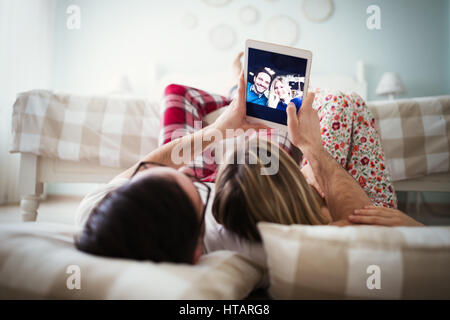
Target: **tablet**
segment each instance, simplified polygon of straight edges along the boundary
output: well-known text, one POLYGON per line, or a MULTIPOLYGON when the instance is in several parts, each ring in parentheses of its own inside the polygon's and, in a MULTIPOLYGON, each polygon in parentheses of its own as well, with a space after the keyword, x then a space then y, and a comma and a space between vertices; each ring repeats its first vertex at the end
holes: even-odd
POLYGON ((248 121, 263 123, 270 127, 287 130, 287 118, 286 107, 291 101, 296 105, 297 111, 301 106, 304 95, 307 91, 309 82, 310 69, 312 58, 312 54, 310 51, 247 39, 246 43, 244 61, 244 69, 246 88, 246 112, 248 121))

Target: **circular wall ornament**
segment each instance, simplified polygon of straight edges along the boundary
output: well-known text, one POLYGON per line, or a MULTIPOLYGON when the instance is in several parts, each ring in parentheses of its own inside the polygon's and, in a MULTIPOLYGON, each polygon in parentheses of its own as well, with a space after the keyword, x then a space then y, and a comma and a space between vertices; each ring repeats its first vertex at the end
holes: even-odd
POLYGON ((257 9, 252 6, 246 6, 241 9, 239 13, 239 17, 241 22, 248 25, 256 23, 259 18, 259 14, 257 10, 257 9))
POLYGON ((284 15, 280 15, 271 18, 267 22, 264 28, 264 35, 268 42, 271 42, 283 45, 291 46, 295 44, 298 38, 299 30, 297 23, 293 19, 288 16, 284 15))
POLYGON ((192 29, 196 27, 198 22, 197 18, 194 14, 190 13, 188 13, 183 16, 181 21, 184 28, 185 27, 187 29, 192 29))
POLYGON ((324 22, 330 17, 334 10, 334 5, 333 0, 303 0, 303 11, 307 19, 314 22, 324 22))
POLYGON ((232 0, 203 0, 205 3, 211 6, 220 7, 225 5, 229 3, 232 0))
POLYGON ((234 44, 236 39, 236 36, 234 30, 228 25, 224 24, 220 24, 212 28, 210 32, 210 41, 211 43, 215 48, 223 50, 223 49, 227 49, 231 48, 234 44))

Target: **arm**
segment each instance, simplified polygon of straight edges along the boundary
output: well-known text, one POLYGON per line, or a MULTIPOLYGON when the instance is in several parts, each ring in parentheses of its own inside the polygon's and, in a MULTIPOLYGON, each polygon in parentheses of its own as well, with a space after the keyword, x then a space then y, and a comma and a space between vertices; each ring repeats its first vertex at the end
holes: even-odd
POLYGON ((424 226, 423 224, 417 221, 411 217, 404 213, 399 210, 389 208, 381 207, 370 206, 366 206, 362 209, 358 209, 351 215, 348 218, 350 222, 358 224, 365 224, 385 226, 424 226))
POLYGON ((178 150, 190 150, 191 152, 187 159, 190 161, 197 155, 207 148, 210 144, 214 142, 214 138, 209 141, 205 141, 204 137, 213 135, 216 129, 212 124, 196 132, 172 141, 161 146, 148 154, 137 163, 120 174, 113 179, 122 178, 130 178, 133 173, 136 169, 140 162, 147 161, 160 163, 173 168, 177 169, 186 164, 184 163, 180 163, 174 160, 172 156, 173 151, 178 150))
POLYGON ((190 154, 186 156, 183 153, 182 158, 188 162, 194 159, 195 156, 201 153, 211 144, 217 142, 225 137, 225 133, 227 129, 243 129, 244 131, 252 128, 258 130, 268 128, 259 124, 249 124, 245 118, 246 113, 245 92, 246 91, 243 71, 239 79, 237 96, 220 116, 219 116, 214 123, 196 132, 172 141, 152 151, 137 163, 114 178, 129 178, 138 166, 139 162, 148 161, 157 162, 174 168, 178 168, 187 164, 186 161, 179 163, 172 158, 172 154, 178 155, 179 150, 190 150, 190 154))
POLYGON ((356 210, 372 203, 364 191, 359 185, 331 156, 323 147, 320 132, 320 128, 319 119, 316 111, 311 107, 314 99, 314 94, 309 93, 297 115, 295 105, 291 102, 287 108, 288 120, 288 128, 289 136, 293 144, 300 148, 303 153, 310 163, 313 172, 321 189, 325 195, 325 199, 333 221, 337 222, 342 221, 344 225, 348 223, 347 217, 356 210))

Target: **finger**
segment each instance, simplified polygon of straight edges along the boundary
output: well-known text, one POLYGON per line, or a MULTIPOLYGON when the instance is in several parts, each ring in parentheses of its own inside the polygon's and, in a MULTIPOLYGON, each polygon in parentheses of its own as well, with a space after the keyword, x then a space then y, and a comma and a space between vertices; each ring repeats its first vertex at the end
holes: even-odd
POLYGON ((288 127, 296 128, 298 124, 298 119, 296 115, 296 109, 295 104, 291 102, 292 103, 289 103, 286 110, 287 112, 287 117, 288 127))
POLYGON ((374 225, 391 226, 393 223, 392 219, 388 219, 383 217, 373 216, 364 216, 350 215, 348 218, 349 221, 353 223, 362 224, 374 225))
POLYGON ((398 210, 381 206, 366 205, 363 209, 365 210, 374 211, 378 211, 385 212, 393 214, 394 214, 399 211, 398 210))
POLYGON ((366 205, 365 204, 364 209, 372 210, 376 210, 386 208, 384 207, 372 205, 366 205))
POLYGON ((392 218, 393 216, 394 215, 390 212, 388 212, 380 210, 372 210, 362 209, 358 209, 354 211, 354 215, 371 216, 379 216, 381 217, 392 218))
POLYGON ((245 86, 244 73, 243 70, 240 74, 239 78, 237 91, 237 95, 233 100, 233 104, 235 108, 242 111, 241 109, 245 110, 245 86))
POLYGON ((364 210, 375 211, 377 211, 384 212, 393 216, 401 214, 401 212, 396 209, 389 208, 385 207, 377 207, 373 205, 366 205, 365 207, 364 205, 364 210))
POLYGON ((303 102, 302 105, 301 109, 312 109, 312 105, 315 97, 315 94, 313 92, 309 92, 303 102))
POLYGON ((314 187, 314 188, 319 194, 323 199, 325 196, 324 192, 323 192, 318 184, 318 183, 313 182, 313 183, 310 184, 314 187))
POLYGON ((245 93, 245 84, 244 71, 242 70, 239 77, 238 89, 238 93, 240 93, 240 97, 244 98, 242 94, 245 93))

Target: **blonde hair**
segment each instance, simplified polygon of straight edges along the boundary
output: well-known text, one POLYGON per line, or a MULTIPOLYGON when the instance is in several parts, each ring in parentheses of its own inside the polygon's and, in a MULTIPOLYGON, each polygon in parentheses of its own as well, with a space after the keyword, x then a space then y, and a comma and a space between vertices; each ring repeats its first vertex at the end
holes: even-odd
POLYGON ((327 218, 321 214, 321 199, 305 180, 298 165, 289 154, 272 142, 258 138, 257 148, 250 148, 247 142, 244 153, 245 163, 239 164, 237 160, 238 150, 233 153, 228 162, 220 167, 216 181, 215 194, 212 210, 214 216, 218 222, 222 224, 228 229, 249 240, 256 241, 262 241, 257 228, 257 223, 263 221, 288 225, 296 224, 320 225, 329 223, 327 218), (272 156, 278 152, 278 158, 272 160, 279 161, 279 169, 275 175, 266 175, 260 174, 267 168, 258 157, 262 145, 267 145, 267 152, 272 156), (251 162, 252 157, 258 161, 251 162))
POLYGON ((276 82, 280 82, 285 86, 288 91, 289 96, 291 99, 291 92, 290 88, 288 80, 287 82, 287 77, 281 76, 277 76, 272 82, 270 87, 268 101, 268 106, 272 108, 276 109, 278 104, 280 100, 280 98, 275 92, 275 86, 276 82))

